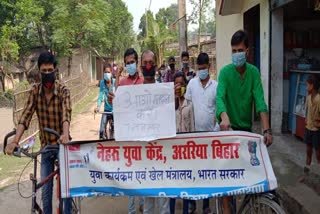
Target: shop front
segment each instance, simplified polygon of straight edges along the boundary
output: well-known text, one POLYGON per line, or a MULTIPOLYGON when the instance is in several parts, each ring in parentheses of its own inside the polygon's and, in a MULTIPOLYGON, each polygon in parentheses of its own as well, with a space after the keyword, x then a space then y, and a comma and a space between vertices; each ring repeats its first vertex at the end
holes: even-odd
POLYGON ((320 79, 320 9, 317 0, 294 0, 286 4, 280 8, 274 8, 274 10, 282 9, 283 19, 283 63, 284 67, 283 72, 283 111, 282 132, 290 132, 298 137, 303 138, 304 133, 306 110, 305 104, 307 95, 306 82, 308 75, 312 74, 319 75, 320 79))

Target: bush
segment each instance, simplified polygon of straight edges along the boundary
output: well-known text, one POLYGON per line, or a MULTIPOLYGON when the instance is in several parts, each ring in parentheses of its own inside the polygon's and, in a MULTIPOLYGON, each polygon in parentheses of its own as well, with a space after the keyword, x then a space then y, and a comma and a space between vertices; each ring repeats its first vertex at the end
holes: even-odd
POLYGON ((4 92, 0 92, 0 107, 12 107, 14 98, 14 94, 13 90, 8 90, 4 92))

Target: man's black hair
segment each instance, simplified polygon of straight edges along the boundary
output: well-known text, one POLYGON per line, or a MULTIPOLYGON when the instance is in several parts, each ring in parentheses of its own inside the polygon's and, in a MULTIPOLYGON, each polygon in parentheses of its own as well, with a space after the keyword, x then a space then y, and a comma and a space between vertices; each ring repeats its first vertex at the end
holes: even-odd
POLYGON ((187 51, 183 51, 181 54, 181 60, 183 57, 187 57, 189 60, 189 53, 187 51))
POLYGON ((201 53, 198 55, 197 62, 198 65, 209 64, 209 57, 207 53, 201 53))
POLYGON ((169 56, 168 61, 170 62, 172 59, 175 63, 175 57, 173 56, 169 56))
POLYGON ((54 56, 51 52, 44 52, 40 54, 38 60, 38 66, 39 70, 41 66, 43 64, 53 64, 54 68, 56 68, 57 64, 57 62, 54 56))
POLYGON ((307 82, 312 85, 313 85, 313 87, 317 92, 319 89, 319 81, 318 77, 314 74, 310 74, 308 77, 307 82))
POLYGON ((125 60, 126 57, 132 55, 134 55, 134 57, 137 63, 138 61, 138 55, 134 48, 130 48, 126 50, 124 54, 124 63, 126 63, 125 60))
POLYGON ((231 40, 231 46, 239 45, 240 43, 244 42, 245 45, 248 49, 249 45, 249 39, 247 34, 244 30, 240 30, 236 32, 235 32, 232 37, 231 40))
POLYGON ((176 79, 176 78, 183 77, 183 78, 185 82, 185 84, 187 84, 187 80, 185 74, 183 72, 179 71, 180 72, 175 73, 174 78, 174 83, 176 79))
POLYGON ((112 71, 112 67, 111 64, 107 63, 105 64, 104 64, 103 68, 103 72, 104 72, 106 68, 110 68, 112 71))

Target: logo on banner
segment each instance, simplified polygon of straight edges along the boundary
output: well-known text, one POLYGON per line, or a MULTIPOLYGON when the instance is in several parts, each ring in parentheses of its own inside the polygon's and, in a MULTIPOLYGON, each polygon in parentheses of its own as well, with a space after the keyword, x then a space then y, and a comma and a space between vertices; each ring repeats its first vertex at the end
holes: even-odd
POLYGON ((257 150, 257 143, 254 141, 248 141, 248 149, 250 156, 250 162, 252 166, 259 166, 260 164, 260 162, 256 154, 257 150))

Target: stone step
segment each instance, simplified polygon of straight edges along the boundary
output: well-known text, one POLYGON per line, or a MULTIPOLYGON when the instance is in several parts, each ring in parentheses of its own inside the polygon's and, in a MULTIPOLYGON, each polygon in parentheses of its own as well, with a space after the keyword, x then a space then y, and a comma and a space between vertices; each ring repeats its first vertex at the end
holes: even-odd
MULTIPOLYGON (((320 166, 313 166, 312 168, 311 166, 311 171, 308 176, 307 175, 304 181, 304 185, 305 183, 308 187, 312 188, 320 197, 320 176, 312 171, 314 167, 320 167, 320 166)), ((320 214, 320 211, 319 212, 320 214)))
POLYGON ((320 197, 314 190, 307 186, 303 184, 300 183, 293 187, 284 187, 279 190, 279 193, 281 197, 283 205, 287 211, 288 214, 319 214, 320 212, 320 197))

